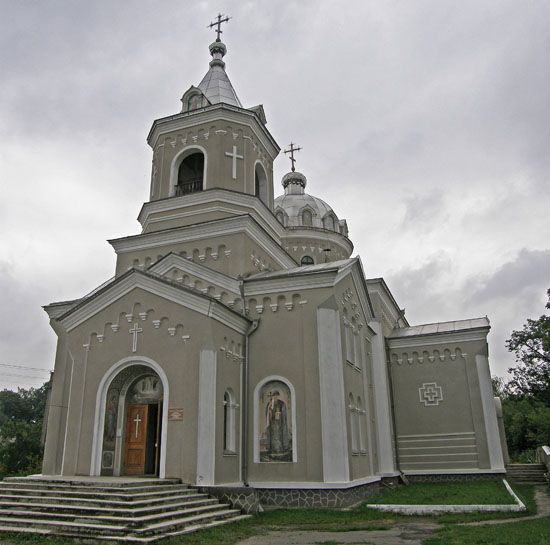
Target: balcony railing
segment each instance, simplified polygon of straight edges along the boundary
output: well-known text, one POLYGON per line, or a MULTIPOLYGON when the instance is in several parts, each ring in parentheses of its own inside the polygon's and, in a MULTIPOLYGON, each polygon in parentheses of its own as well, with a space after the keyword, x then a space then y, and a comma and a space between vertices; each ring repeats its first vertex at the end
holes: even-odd
POLYGON ((181 196, 195 192, 202 191, 203 187, 203 183, 202 178, 197 178, 195 179, 189 180, 184 183, 175 186, 175 196, 181 196))

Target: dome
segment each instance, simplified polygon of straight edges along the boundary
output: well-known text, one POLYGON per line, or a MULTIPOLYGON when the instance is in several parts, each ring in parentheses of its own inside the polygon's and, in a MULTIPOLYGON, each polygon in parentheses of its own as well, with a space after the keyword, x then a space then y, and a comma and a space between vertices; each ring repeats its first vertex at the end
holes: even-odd
POLYGON ((334 211, 326 202, 319 198, 305 193, 305 189, 307 182, 306 177, 300 172, 290 172, 283 177, 282 184, 285 189, 285 194, 276 198, 274 202, 274 212, 279 222, 288 227, 311 227, 331 230, 347 236, 347 228, 345 220, 340 221, 334 211))

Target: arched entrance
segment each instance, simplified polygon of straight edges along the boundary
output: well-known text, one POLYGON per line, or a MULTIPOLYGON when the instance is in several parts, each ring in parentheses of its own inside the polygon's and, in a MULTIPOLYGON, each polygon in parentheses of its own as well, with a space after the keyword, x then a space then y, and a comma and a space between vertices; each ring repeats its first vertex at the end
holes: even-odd
POLYGON ((168 388, 165 375, 157 365, 144 362, 127 362, 120 366, 115 366, 104 378, 98 392, 98 402, 96 406, 96 425, 91 473, 93 475, 117 476, 122 475, 164 476, 166 429, 168 388))

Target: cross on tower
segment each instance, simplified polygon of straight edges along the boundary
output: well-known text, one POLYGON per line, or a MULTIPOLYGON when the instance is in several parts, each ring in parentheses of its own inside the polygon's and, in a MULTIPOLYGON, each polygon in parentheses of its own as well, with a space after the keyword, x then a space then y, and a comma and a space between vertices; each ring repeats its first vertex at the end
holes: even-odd
POLYGON ((216 33, 217 31, 217 36, 216 40, 217 42, 221 41, 220 38, 220 34, 224 32, 221 29, 221 24, 229 21, 231 17, 223 15, 220 12, 217 17, 217 21, 213 22, 212 22, 206 27, 208 28, 212 28, 217 26, 216 33))
POLYGON ((234 144, 232 153, 230 152, 225 152, 225 155, 232 158, 232 177, 235 181, 237 178, 237 159, 244 159, 243 155, 238 155, 237 150, 237 145, 236 147, 234 144))
POLYGON ((295 164, 296 160, 294 157, 294 152, 303 149, 300 147, 295 147, 295 144, 291 142, 289 149, 284 151, 285 154, 290 153, 290 158, 292 165, 292 169, 291 167, 292 172, 295 172, 295 167, 294 162, 295 164))

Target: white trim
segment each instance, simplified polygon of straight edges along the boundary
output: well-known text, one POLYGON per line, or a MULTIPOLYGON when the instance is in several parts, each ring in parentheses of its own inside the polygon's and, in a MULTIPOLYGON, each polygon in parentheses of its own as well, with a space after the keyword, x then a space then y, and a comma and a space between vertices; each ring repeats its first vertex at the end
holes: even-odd
MULTIPOLYGON (((338 310, 329 308, 317 308, 317 333, 321 419, 321 433, 323 468, 323 478, 325 482, 348 482, 350 477, 349 468, 349 456, 347 430, 347 396, 345 392, 341 337, 340 315, 338 310)), ((352 440, 354 435, 352 426, 352 440)))
POLYGON ((204 348, 200 351, 199 372, 198 401, 198 412, 197 425, 198 429, 197 444, 196 484, 208 486, 215 483, 216 436, 216 406, 218 401, 216 394, 217 356, 216 350, 204 348))
POLYGON ((192 144, 183 148, 175 154, 170 165, 169 187, 167 194, 171 197, 175 196, 175 187, 178 181, 178 173, 179 167, 185 158, 193 154, 194 153, 185 153, 191 150, 197 150, 202 153, 204 157, 203 174, 203 190, 206 189, 207 177, 207 162, 208 158, 207 151, 204 147, 196 144, 192 144))
POLYGON ((157 274, 164 275, 173 268, 175 268, 198 277, 208 283, 214 284, 218 287, 228 291, 240 297, 240 290, 238 281, 201 264, 186 259, 176 254, 170 254, 153 265, 148 270, 157 274))
MULTIPOLYGON (((297 439, 296 416, 296 396, 294 387, 288 379, 278 375, 271 375, 261 380, 256 386, 253 393, 254 413, 254 425, 253 448, 253 463, 259 463, 276 464, 279 462, 260 462, 259 445, 260 438, 259 417, 259 394, 262 387, 267 383, 271 381, 278 381, 282 382, 289 388, 291 396, 292 422, 292 454, 293 458, 292 463, 297 463, 297 439)), ((280 462, 283 463, 290 463, 288 462, 280 462)))
POLYGON ((254 219, 276 240, 280 240, 286 233, 284 228, 278 221, 273 213, 268 213, 269 207, 261 202, 255 197, 249 194, 217 188, 178 197, 165 198, 160 200, 144 203, 137 219, 145 230, 151 224, 172 219, 187 217, 196 214, 185 209, 207 204, 211 207, 207 209, 201 208, 196 213, 201 214, 207 211, 214 211, 221 210, 239 215, 243 215, 243 208, 252 209, 254 219), (158 218, 150 218, 154 214, 172 210, 178 211, 171 215, 158 218), (217 200, 220 204, 214 204, 217 200))
POLYGON ((273 292, 315 289, 319 288, 332 287, 334 286, 335 271, 324 273, 307 275, 303 274, 273 279, 269 278, 263 280, 252 277, 245 279, 245 296, 262 295, 273 292))
POLYGON ((213 317, 225 325, 242 334, 248 330, 249 321, 234 312, 211 300, 188 291, 167 284, 138 272, 133 272, 103 293, 88 302, 84 303, 82 307, 76 310, 60 321, 61 325, 69 332, 134 289, 139 288, 195 311, 207 316, 213 317))
POLYGON ((297 268, 297 264, 275 239, 268 235, 250 215, 243 215, 234 217, 172 229, 136 235, 117 239, 108 240, 117 254, 125 253, 171 245, 179 243, 193 242, 218 236, 225 236, 237 233, 245 233, 269 255, 275 261, 284 268, 297 268))
POLYGON ((388 344, 391 349, 411 347, 439 345, 456 343, 461 342, 461 343, 473 341, 485 341, 490 328, 486 327, 481 329, 441 333, 433 332, 435 333, 424 334, 420 336, 413 336, 393 338, 387 338, 388 344))
POLYGON ((391 429, 392 429, 389 394, 388 375, 387 373, 384 340, 381 324, 377 321, 372 321, 368 324, 376 333, 371 342, 372 350, 372 373, 374 392, 378 460, 378 471, 384 473, 395 471, 391 429))
MULTIPOLYGON (((470 469, 464 468, 460 469, 429 469, 415 470, 405 469, 401 472, 406 475, 442 475, 465 474, 503 474, 506 472, 504 470, 492 469, 486 469, 472 468, 470 469)), ((444 462, 447 463, 453 463, 451 462, 444 462)))
POLYGON ((497 419, 488 360, 486 356, 479 354, 475 356, 483 413, 489 459, 491 469, 501 470, 504 471, 504 462, 497 419))
POLYGON ((107 391, 113 379, 124 369, 136 365, 143 365, 151 368, 157 373, 163 384, 163 406, 161 438, 159 469, 159 478, 165 478, 166 470, 167 435, 168 421, 169 391, 169 384, 168 379, 162 367, 152 359, 142 356, 134 356, 121 359, 110 368, 105 374, 99 383, 96 398, 92 447, 91 454, 90 476, 101 476, 101 458, 103 446, 103 433, 105 422, 105 406, 107 391))
POLYGON ((347 252, 349 258, 354 249, 353 244, 347 237, 335 231, 332 231, 319 227, 312 226, 312 228, 306 229, 302 229, 301 226, 287 226, 292 229, 287 229, 282 239, 284 244, 289 245, 293 245, 292 239, 298 239, 296 240, 310 239, 318 241, 322 240, 325 244, 328 241, 333 243, 343 249, 346 254, 347 252))
MULTIPOLYGON (((285 489, 346 489, 381 481, 382 476, 371 476, 344 482, 284 482, 269 482, 253 481, 249 482, 250 488, 262 488, 285 489)), ((393 473, 388 476, 395 476, 400 475, 397 473, 393 473)))
POLYGON ((155 149, 159 137, 164 134, 210 123, 214 121, 218 122, 225 121, 232 123, 238 123, 249 128, 262 145, 273 161, 280 150, 280 149, 266 127, 261 123, 253 112, 247 110, 221 103, 201 109, 188 112, 184 112, 171 116, 165 118, 161 118, 154 121, 147 138, 148 144, 155 149), (246 117, 253 121, 251 124, 246 117))

